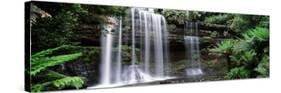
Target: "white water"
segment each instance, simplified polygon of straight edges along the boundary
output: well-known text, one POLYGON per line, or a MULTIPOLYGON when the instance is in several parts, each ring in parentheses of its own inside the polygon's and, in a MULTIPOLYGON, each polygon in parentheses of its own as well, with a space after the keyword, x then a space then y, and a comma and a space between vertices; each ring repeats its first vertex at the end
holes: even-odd
MULTIPOLYGON (((167 42, 167 38, 165 38, 167 31, 165 18, 161 15, 153 13, 153 11, 147 11, 140 9, 134 9, 134 7, 131 11, 132 15, 132 45, 132 65, 136 71, 127 76, 131 76, 133 77, 127 79, 137 79, 135 75, 145 75, 139 77, 143 77, 142 80, 126 80, 129 81, 148 81, 154 78, 163 78, 167 77, 165 73, 164 68, 168 68, 168 66, 164 66, 164 58, 167 52, 166 46, 167 42), (136 46, 135 45, 137 41, 140 45, 139 48, 141 48, 140 57, 137 57, 135 50, 136 46), (137 58, 140 58, 141 61, 140 64, 135 64, 137 58), (134 36, 139 36, 139 37, 136 42, 136 37, 134 36), (133 66, 138 65, 137 68, 133 66), (143 66, 141 67, 138 66, 143 66)), ((126 70, 130 70, 132 69, 128 69, 126 70)))
POLYGON ((132 28, 130 33, 131 35, 131 64, 122 64, 122 19, 120 18, 118 22, 118 27, 113 27, 111 24, 105 24, 104 28, 102 32, 101 42, 102 46, 102 50, 100 78, 100 84, 94 88, 103 87, 119 86, 121 85, 138 83, 154 81, 159 80, 164 80, 169 78, 168 74, 165 70, 170 68, 167 64, 169 60, 168 59, 168 40, 168 34, 166 26, 166 20, 162 15, 156 14, 151 9, 148 11, 144 9, 139 9, 131 8, 131 19, 132 25, 131 23, 132 28), (107 26, 107 25, 111 25, 112 26, 107 26), (138 49, 139 51, 135 51, 138 49))
POLYGON ((117 56, 116 60, 117 58, 116 62, 117 61, 115 73, 115 80, 116 78, 115 82, 117 83, 121 82, 121 78, 122 68, 122 19, 120 16, 119 24, 118 39, 118 47, 117 56))
POLYGON ((103 34, 101 38, 102 50, 101 68, 100 70, 103 72, 100 72, 104 74, 101 74, 100 83, 104 85, 106 85, 110 84, 111 72, 111 59, 112 43, 112 36, 111 31, 112 29, 107 27, 103 27, 108 29, 104 29, 102 34, 103 34))
POLYGON ((118 83, 122 81, 121 75, 122 73, 122 21, 121 16, 119 20, 116 18, 110 18, 109 22, 110 21, 118 21, 118 27, 114 27, 117 25, 115 24, 110 24, 112 23, 104 24, 103 27, 101 38, 101 45, 102 51, 100 71, 100 85, 110 85, 113 83, 118 83))
POLYGON ((193 22, 189 22, 191 23, 186 23, 186 31, 187 31, 184 37, 185 44, 186 48, 187 62, 188 67, 185 69, 187 77, 188 76, 196 76, 204 74, 201 68, 200 63, 200 52, 199 45, 198 28, 198 24, 193 22))

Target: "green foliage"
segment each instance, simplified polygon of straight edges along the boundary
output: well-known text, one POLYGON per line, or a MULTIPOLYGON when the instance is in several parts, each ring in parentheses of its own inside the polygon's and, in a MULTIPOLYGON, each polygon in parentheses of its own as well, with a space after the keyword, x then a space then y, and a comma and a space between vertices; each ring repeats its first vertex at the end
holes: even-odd
POLYGON ((232 20, 229 20, 228 24, 230 27, 230 29, 236 32, 243 32, 247 31, 251 29, 255 29, 257 27, 268 28, 269 26, 268 27, 269 23, 269 19, 268 21, 269 18, 266 16, 261 16, 245 15, 241 15, 238 14, 234 15, 234 16, 232 20))
POLYGON ((118 16, 125 15, 126 9, 128 9, 127 7, 115 6, 102 6, 98 5, 100 6, 85 6, 89 12, 90 13, 98 15, 106 15, 111 16, 115 15, 113 16, 118 16))
POLYGON ((249 78, 251 74, 251 71, 250 71, 243 66, 241 67, 234 68, 229 71, 225 77, 227 79, 239 78, 237 79, 245 78, 249 78))
POLYGON ((35 75, 43 70, 47 69, 46 68, 54 66, 60 64, 67 62, 71 60, 76 59, 82 55, 81 53, 73 53, 75 54, 70 54, 62 55, 51 57, 39 58, 35 58, 38 60, 32 60, 31 70, 30 74, 34 76, 35 75))
MULTIPOLYGON (((38 51, 47 49, 51 47, 56 47, 60 45, 69 44, 74 44, 75 40, 75 37, 77 37, 77 28, 79 25, 79 18, 83 15, 87 14, 87 11, 82 8, 81 5, 76 4, 72 5, 64 5, 64 7, 54 8, 50 8, 57 11, 50 17, 40 18, 36 19, 36 23, 32 24, 31 28, 32 42, 32 50, 34 51, 38 51)), ((39 8, 45 6, 38 6, 39 8)), ((57 4, 58 7, 61 4, 57 4)))
POLYGON ((267 16, 256 16, 250 15, 232 14, 227 14, 205 13, 201 13, 201 17, 203 17, 203 22, 208 23, 216 24, 227 25, 225 26, 229 27, 230 32, 231 31, 235 31, 233 32, 238 33, 245 32, 250 29, 254 29, 256 26, 264 28, 268 28, 269 26, 269 17, 267 16))
POLYGON ((244 66, 253 65, 253 63, 255 59, 254 57, 256 57, 256 53, 252 50, 248 50, 250 51, 243 51, 234 53, 228 57, 230 58, 232 67, 244 65, 244 66))
MULTIPOLYGON (((245 62, 250 62, 254 60, 257 54, 252 50, 248 51, 242 52, 241 56, 241 60, 245 62)), ((244 63, 247 64, 249 63, 244 63)))
POLYGON ((76 47, 69 45, 61 45, 61 46, 54 48, 47 49, 43 51, 38 52, 32 55, 32 61, 38 60, 38 58, 49 56, 49 55, 54 54, 57 52, 63 52, 59 50, 63 50, 67 49, 67 51, 71 51, 68 49, 72 49, 76 47))
POLYGON ((259 27, 258 27, 254 29, 251 29, 251 30, 244 33, 242 35, 245 40, 250 40, 247 42, 253 42, 253 40, 257 40, 258 42, 267 41, 269 38, 269 33, 268 29, 259 27))
POLYGON ((186 20, 188 16, 188 12, 187 11, 175 10, 165 10, 162 12, 163 16, 165 16, 166 19, 168 23, 177 24, 183 24, 185 20, 185 18, 186 20))
POLYGON ((71 62, 69 61, 74 60, 82 56, 82 53, 73 53, 67 54, 53 55, 55 52, 64 49, 70 48, 73 47, 68 45, 65 45, 58 47, 41 51, 41 52, 36 53, 31 56, 31 69, 26 71, 30 74, 32 78, 31 78, 33 82, 32 81, 31 91, 34 92, 39 92, 43 90, 60 89, 67 88, 65 87, 70 87, 77 88, 75 89, 81 88, 84 83, 83 79, 82 77, 68 76, 55 72, 48 68, 61 64, 62 64, 66 62, 71 62))
POLYGON ((231 29, 236 32, 240 32, 245 31, 250 28, 249 27, 250 22, 242 16, 240 15, 236 15, 231 21, 229 25, 230 25, 230 29, 231 29))
POLYGON ((238 39, 236 43, 235 41, 235 43, 231 50, 232 50, 232 52, 237 54, 240 53, 251 50, 252 49, 252 45, 251 42, 248 42, 243 39, 242 41, 242 39, 238 39))
POLYGON ((82 77, 64 77, 66 78, 59 79, 52 82, 52 84, 56 87, 60 89, 67 87, 67 86, 74 87, 77 89, 81 88, 83 86, 84 82, 81 78, 82 77))
POLYGON ((44 86, 41 84, 35 84, 37 85, 32 85, 31 90, 33 92, 39 92, 44 89, 44 86))
POLYGON ((261 61, 260 61, 258 65, 254 70, 259 73, 258 77, 268 77, 269 75, 269 56, 264 56, 261 61))
POLYGON ((225 40, 218 44, 217 43, 217 47, 214 48, 209 51, 215 52, 222 53, 231 53, 232 50, 231 50, 235 44, 236 41, 234 40, 229 39, 231 40, 225 40))
POLYGON ((231 40, 233 39, 223 41, 216 46, 215 48, 211 49, 210 50, 210 51, 222 54, 227 54, 230 62, 229 63, 230 71, 226 74, 225 78, 229 79, 240 78, 262 77, 267 77, 269 74, 269 67, 268 48, 269 44, 265 42, 269 42, 269 33, 268 29, 259 27, 254 28, 256 29, 251 29, 241 34, 242 37, 237 39, 238 40, 231 40))
POLYGON ((34 92, 41 92, 43 90, 47 90, 44 88, 51 88, 62 89, 68 87, 72 87, 78 89, 82 87, 84 83, 83 79, 81 78, 83 77, 76 77, 66 76, 60 79, 55 80, 47 82, 46 82, 39 84, 32 85, 31 89, 33 93, 34 92))
POLYGON ((208 17, 206 17, 204 21, 205 23, 220 24, 224 24, 229 20, 234 17, 232 16, 234 15, 228 14, 223 14, 221 15, 215 15, 208 17))
POLYGON ((192 11, 188 11, 186 16, 188 21, 195 21, 202 20, 202 18, 206 17, 204 16, 205 14, 205 12, 192 11))
POLYGON ((94 61, 99 62, 100 60, 101 52, 100 54, 101 48, 99 47, 83 47, 83 52, 82 50, 83 55, 82 55, 80 60, 83 62, 90 63, 92 63, 94 61))

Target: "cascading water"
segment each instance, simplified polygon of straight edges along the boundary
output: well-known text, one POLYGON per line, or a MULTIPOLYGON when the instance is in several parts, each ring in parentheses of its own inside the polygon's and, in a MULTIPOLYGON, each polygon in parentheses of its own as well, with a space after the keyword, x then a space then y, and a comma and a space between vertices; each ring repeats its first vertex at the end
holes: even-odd
POLYGON ((122 19, 120 18, 118 22, 119 27, 117 28, 111 24, 105 24, 102 33, 101 41, 102 45, 101 70, 100 72, 101 74, 100 81, 100 85, 104 85, 123 84, 130 84, 149 81, 165 79, 167 77, 168 73, 165 72, 165 69, 168 69, 168 47, 168 42, 167 40, 168 34, 166 26, 166 20, 162 15, 156 14, 151 11, 147 11, 144 9, 139 9, 131 8, 131 20, 132 24, 131 39, 131 64, 128 65, 122 64, 122 19), (135 50, 140 50, 139 53, 135 50))
POLYGON ((122 20, 121 16, 120 19, 114 18, 109 17, 108 20, 107 24, 104 24, 103 26, 101 38, 102 52, 100 75, 101 75, 100 80, 100 84, 103 85, 109 85, 113 83, 116 83, 121 82, 122 64, 122 56, 121 58, 122 52, 122 20), (118 27, 116 27, 116 24, 118 24, 118 27), (116 22, 118 19, 119 23, 116 22), (119 41, 116 41, 117 40, 119 41))
POLYGON ((151 11, 146 11, 143 9, 137 9, 133 8, 131 9, 132 25, 132 58, 131 65, 126 69, 125 70, 123 75, 126 82, 129 83, 145 82, 147 81, 156 80, 156 78, 165 78, 167 74, 165 74, 164 68, 165 68, 169 67, 163 65, 169 60, 164 59, 167 52, 167 37, 166 22, 164 17, 162 15, 156 14, 151 11), (138 43, 141 50, 139 55, 136 54, 136 44, 138 43), (140 61, 138 64, 135 62, 140 61), (150 57, 153 56, 154 58, 150 57), (139 60, 136 59, 139 58, 139 60), (141 57, 136 57, 139 56, 141 57))
POLYGON ((111 72, 111 60, 112 52, 111 54, 112 48, 112 28, 106 25, 104 25, 104 30, 103 28, 102 34, 103 34, 101 38, 102 51, 101 66, 101 70, 100 68, 102 75, 101 73, 100 83, 105 85, 110 84, 111 72))
POLYGON ((200 56, 199 45, 198 28, 198 24, 197 22, 193 23, 195 22, 186 22, 185 29, 184 43, 185 43, 187 59, 188 59, 187 62, 188 67, 185 69, 187 77, 188 76, 195 76, 202 75, 203 73, 203 72, 200 65, 200 56))

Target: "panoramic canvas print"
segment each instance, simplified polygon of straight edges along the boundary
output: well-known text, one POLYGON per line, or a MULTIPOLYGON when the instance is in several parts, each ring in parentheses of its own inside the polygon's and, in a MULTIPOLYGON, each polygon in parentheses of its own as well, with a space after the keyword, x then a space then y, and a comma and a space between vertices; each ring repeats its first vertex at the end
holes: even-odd
POLYGON ((89 4, 63 3, 36 1, 25 3, 25 85, 26 91, 36 92, 65 90, 88 89, 94 89, 120 87, 152 85, 213 81, 226 80, 231 80, 255 78, 269 78, 269 16, 265 15, 260 15, 229 13, 210 12, 200 11, 169 9, 120 6, 99 5, 89 4))

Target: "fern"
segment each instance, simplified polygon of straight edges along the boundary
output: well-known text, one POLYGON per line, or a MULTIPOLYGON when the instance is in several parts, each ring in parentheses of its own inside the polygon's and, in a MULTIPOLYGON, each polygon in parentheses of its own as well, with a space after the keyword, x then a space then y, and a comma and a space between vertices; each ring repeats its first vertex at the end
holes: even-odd
POLYGON ((32 85, 31 90, 33 92, 39 92, 43 90, 44 89, 44 85, 42 84, 34 84, 36 85, 32 85))
POLYGON ((61 64, 68 61, 75 59, 81 56, 83 54, 81 53, 75 53, 73 54, 61 55, 52 57, 48 57, 35 60, 32 60, 32 62, 30 74, 34 76, 35 75, 41 71, 46 69, 48 67, 54 66, 60 64, 61 64))
POLYGON ((230 70, 230 73, 229 71, 225 77, 226 79, 241 78, 246 78, 250 77, 251 73, 246 67, 242 66, 241 67, 237 67, 230 70))
POLYGON ((233 16, 233 15, 226 14, 228 15, 225 14, 223 15, 216 15, 208 17, 203 21, 206 23, 219 24, 223 24, 227 22, 227 20, 231 19, 233 16))
POLYGON ((65 77, 51 81, 46 82, 38 84, 32 85, 31 89, 33 93, 34 92, 39 92, 43 90, 45 90, 46 86, 47 87, 51 88, 54 87, 58 89, 62 89, 66 87, 70 87, 78 89, 82 87, 84 83, 83 79, 84 79, 83 77, 73 76, 75 77, 66 76, 65 77))
POLYGON ((263 44, 263 43, 268 41, 269 39, 269 33, 268 29, 259 27, 257 27, 249 30, 241 34, 242 37, 237 39, 238 40, 227 40, 223 41, 217 45, 214 49, 210 49, 210 51, 220 53, 224 53, 228 54, 228 57, 230 60, 229 64, 230 70, 225 77, 228 79, 239 78, 260 77, 267 77, 269 74, 269 63, 268 50, 268 46, 264 45, 263 44), (261 56, 260 53, 264 53, 261 56))
POLYGON ((241 57, 242 61, 247 62, 249 62, 253 61, 254 57, 256 57, 256 53, 252 50, 248 51, 242 52, 241 57))
POLYGON ((60 52, 71 49, 75 49, 75 46, 64 45, 59 47, 45 50, 34 54, 34 55, 31 56, 32 60, 31 61, 31 68, 29 72, 30 75, 34 77, 31 79, 35 79, 37 78, 41 80, 35 80, 38 82, 32 82, 31 91, 34 92, 39 92, 43 90, 61 89, 64 88, 68 87, 75 88, 77 89, 82 87, 84 83, 83 79, 85 79, 83 77, 73 76, 69 76, 53 71, 47 68, 52 67, 61 64, 66 63, 64 62, 69 62, 82 56, 82 53, 79 52, 75 53, 65 54, 59 55, 55 53, 60 52))
POLYGON ((39 58, 44 57, 48 55, 53 53, 54 51, 59 50, 70 46, 68 45, 63 45, 55 48, 49 49, 36 53, 32 55, 32 59, 35 60, 37 60, 39 58))
POLYGON ((260 41, 267 41, 269 38, 269 33, 268 29, 259 27, 254 28, 256 29, 252 29, 242 34, 242 35, 245 40, 250 40, 247 42, 252 42, 253 40, 260 41))
POLYGON ((239 15, 234 15, 233 19, 227 22, 230 27, 231 30, 238 33, 241 32, 248 30, 250 26, 249 25, 250 23, 248 22, 250 22, 247 18, 247 16, 239 15))
POLYGON ((225 40, 220 43, 216 45, 218 46, 213 49, 211 49, 212 52, 225 53, 230 53, 235 43, 235 41, 233 40, 225 40))
POLYGON ((268 77, 269 75, 269 57, 268 56, 264 56, 261 61, 255 69, 255 71, 259 73, 260 75, 257 77, 268 77))
POLYGON ((81 77, 64 77, 66 78, 59 79, 52 82, 52 84, 56 87, 60 89, 67 87, 67 86, 76 88, 77 89, 81 88, 83 86, 84 82, 81 77))

